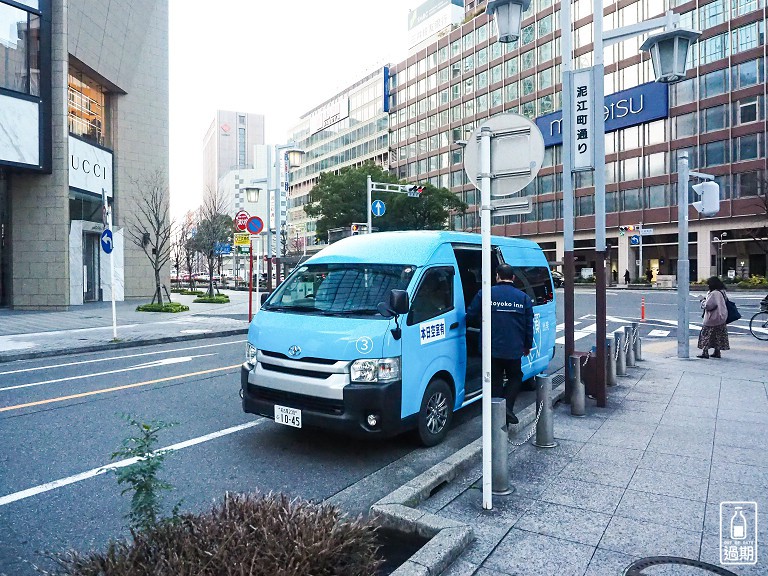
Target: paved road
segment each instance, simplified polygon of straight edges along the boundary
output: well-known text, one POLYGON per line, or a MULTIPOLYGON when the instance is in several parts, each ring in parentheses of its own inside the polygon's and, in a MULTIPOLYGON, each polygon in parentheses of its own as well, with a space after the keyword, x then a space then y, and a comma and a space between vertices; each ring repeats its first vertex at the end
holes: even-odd
POLYGON ((426 450, 407 437, 375 442, 359 441, 321 433, 294 430, 242 412, 239 397, 239 367, 243 357, 245 339, 232 337, 108 352, 75 355, 0 365, 0 435, 4 439, 0 455, 0 575, 34 574, 30 562, 41 563, 38 551, 100 547, 111 537, 126 534, 123 516, 128 512, 128 496, 122 497, 114 475, 97 473, 111 462, 110 457, 130 431, 120 414, 178 423, 161 434, 160 447, 174 447, 163 474, 176 488, 168 497, 169 505, 183 499, 182 510, 203 510, 227 491, 278 491, 315 500, 332 500, 354 515, 365 511, 377 500, 479 436, 478 407, 461 413, 446 445, 426 450))
MULTIPOLYGON (((158 419, 179 423, 162 434, 161 446, 176 449, 166 464, 167 479, 177 488, 168 498, 170 505, 182 499, 184 510, 203 510, 226 491, 282 491, 301 497, 335 502, 354 515, 366 511, 370 504, 480 435, 479 406, 473 406, 461 414, 446 444, 425 450, 404 437, 384 442, 362 442, 325 434, 306 434, 242 413, 238 397, 239 367, 243 357, 244 338, 239 336, 98 353, 65 356, 0 365, 0 434, 4 440, 0 455, 0 574, 34 574, 31 562, 41 562, 38 551, 99 547, 111 537, 125 534, 123 515, 128 511, 127 497, 121 497, 113 474, 98 474, 130 431, 118 415, 125 413, 146 419, 158 419)), ((640 331, 645 338, 659 342, 676 339, 676 294, 672 292, 636 292, 608 290, 609 332, 640 317, 640 297, 646 296, 646 319, 640 331)), ((594 344, 594 291, 580 289, 576 294, 577 349, 587 349, 594 344)), ((736 293, 732 295, 747 319, 763 295, 736 293)), ((690 296, 691 320, 698 320, 698 295, 690 296)), ((553 372, 563 366, 562 343, 549 371, 553 372)), ((558 319, 562 325, 562 291, 558 290, 558 319)), ((730 332, 745 332, 746 322, 741 320, 730 332)), ((519 402, 518 409, 533 400, 530 392, 519 402)))

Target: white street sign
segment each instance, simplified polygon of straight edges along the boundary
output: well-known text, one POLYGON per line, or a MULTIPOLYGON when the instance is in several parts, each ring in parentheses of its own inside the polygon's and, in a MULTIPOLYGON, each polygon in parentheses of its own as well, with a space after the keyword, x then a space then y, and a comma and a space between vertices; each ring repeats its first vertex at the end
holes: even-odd
POLYGON ((573 171, 592 170, 595 164, 594 143, 594 89, 593 68, 574 71, 572 77, 573 84, 572 89, 573 100, 570 104, 574 128, 572 133, 575 139, 571 147, 573 154, 573 171))
POLYGON ((467 143, 464 154, 464 169, 468 178, 476 188, 480 189, 480 135, 483 127, 488 127, 492 132, 490 156, 491 160, 491 197, 509 196, 522 190, 535 178, 542 165, 544 154, 544 139, 537 125, 526 117, 512 113, 504 113, 492 117, 486 120, 475 129, 467 143))
POLYGON ((640 230, 640 234, 643 236, 652 235, 654 230, 653 228, 641 228, 640 230))

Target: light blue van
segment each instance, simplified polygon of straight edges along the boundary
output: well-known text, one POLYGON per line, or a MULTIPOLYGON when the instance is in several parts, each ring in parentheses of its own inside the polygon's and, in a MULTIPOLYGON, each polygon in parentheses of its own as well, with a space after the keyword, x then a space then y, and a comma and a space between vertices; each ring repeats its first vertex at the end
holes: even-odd
MULTIPOLYGON (((477 234, 437 231, 385 232, 351 237, 332 244, 294 270, 270 296, 252 320, 248 334, 247 357, 240 374, 243 411, 261 415, 287 426, 323 428, 361 435, 386 437, 415 429, 423 445, 435 445, 444 439, 455 411, 481 398, 481 359, 478 347, 479 330, 466 328, 466 308, 481 286, 481 238, 477 234)), ((525 380, 545 370, 554 354, 556 323, 554 292, 549 267, 541 248, 531 241, 493 236, 492 267, 505 262, 515 267, 516 285, 529 294, 534 303, 534 347, 522 365, 525 380)))

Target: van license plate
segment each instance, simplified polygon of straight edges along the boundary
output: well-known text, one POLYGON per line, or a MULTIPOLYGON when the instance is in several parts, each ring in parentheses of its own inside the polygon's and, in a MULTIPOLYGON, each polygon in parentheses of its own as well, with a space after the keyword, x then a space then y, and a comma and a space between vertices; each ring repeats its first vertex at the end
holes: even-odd
POLYGON ((281 424, 298 428, 302 428, 301 415, 301 410, 299 409, 275 405, 275 416, 274 418, 275 422, 281 424))

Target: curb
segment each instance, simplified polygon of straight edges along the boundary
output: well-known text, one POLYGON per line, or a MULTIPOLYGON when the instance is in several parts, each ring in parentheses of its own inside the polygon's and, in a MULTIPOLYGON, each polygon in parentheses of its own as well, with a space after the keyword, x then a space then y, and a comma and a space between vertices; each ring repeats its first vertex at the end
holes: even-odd
MULTIPOLYGON (((452 564, 475 538, 471 525, 444 518, 416 508, 420 503, 425 501, 458 476, 461 471, 478 461, 482 454, 482 436, 372 505, 370 509, 371 516, 383 526, 408 534, 414 534, 431 539, 391 574, 391 576, 437 576, 452 564)), ((518 415, 519 423, 509 429, 516 434, 536 420, 536 403, 528 406, 518 415)), ((564 397, 564 383, 553 388, 552 405, 564 397)))
POLYGON ((147 345, 171 343, 180 341, 195 340, 214 337, 224 337, 245 334, 249 333, 247 328, 229 330, 213 333, 192 334, 180 336, 151 338, 90 345, 73 348, 64 348, 56 350, 46 350, 13 354, 0 354, 0 364, 14 361, 67 355, 75 353, 86 353, 137 347, 147 345))

